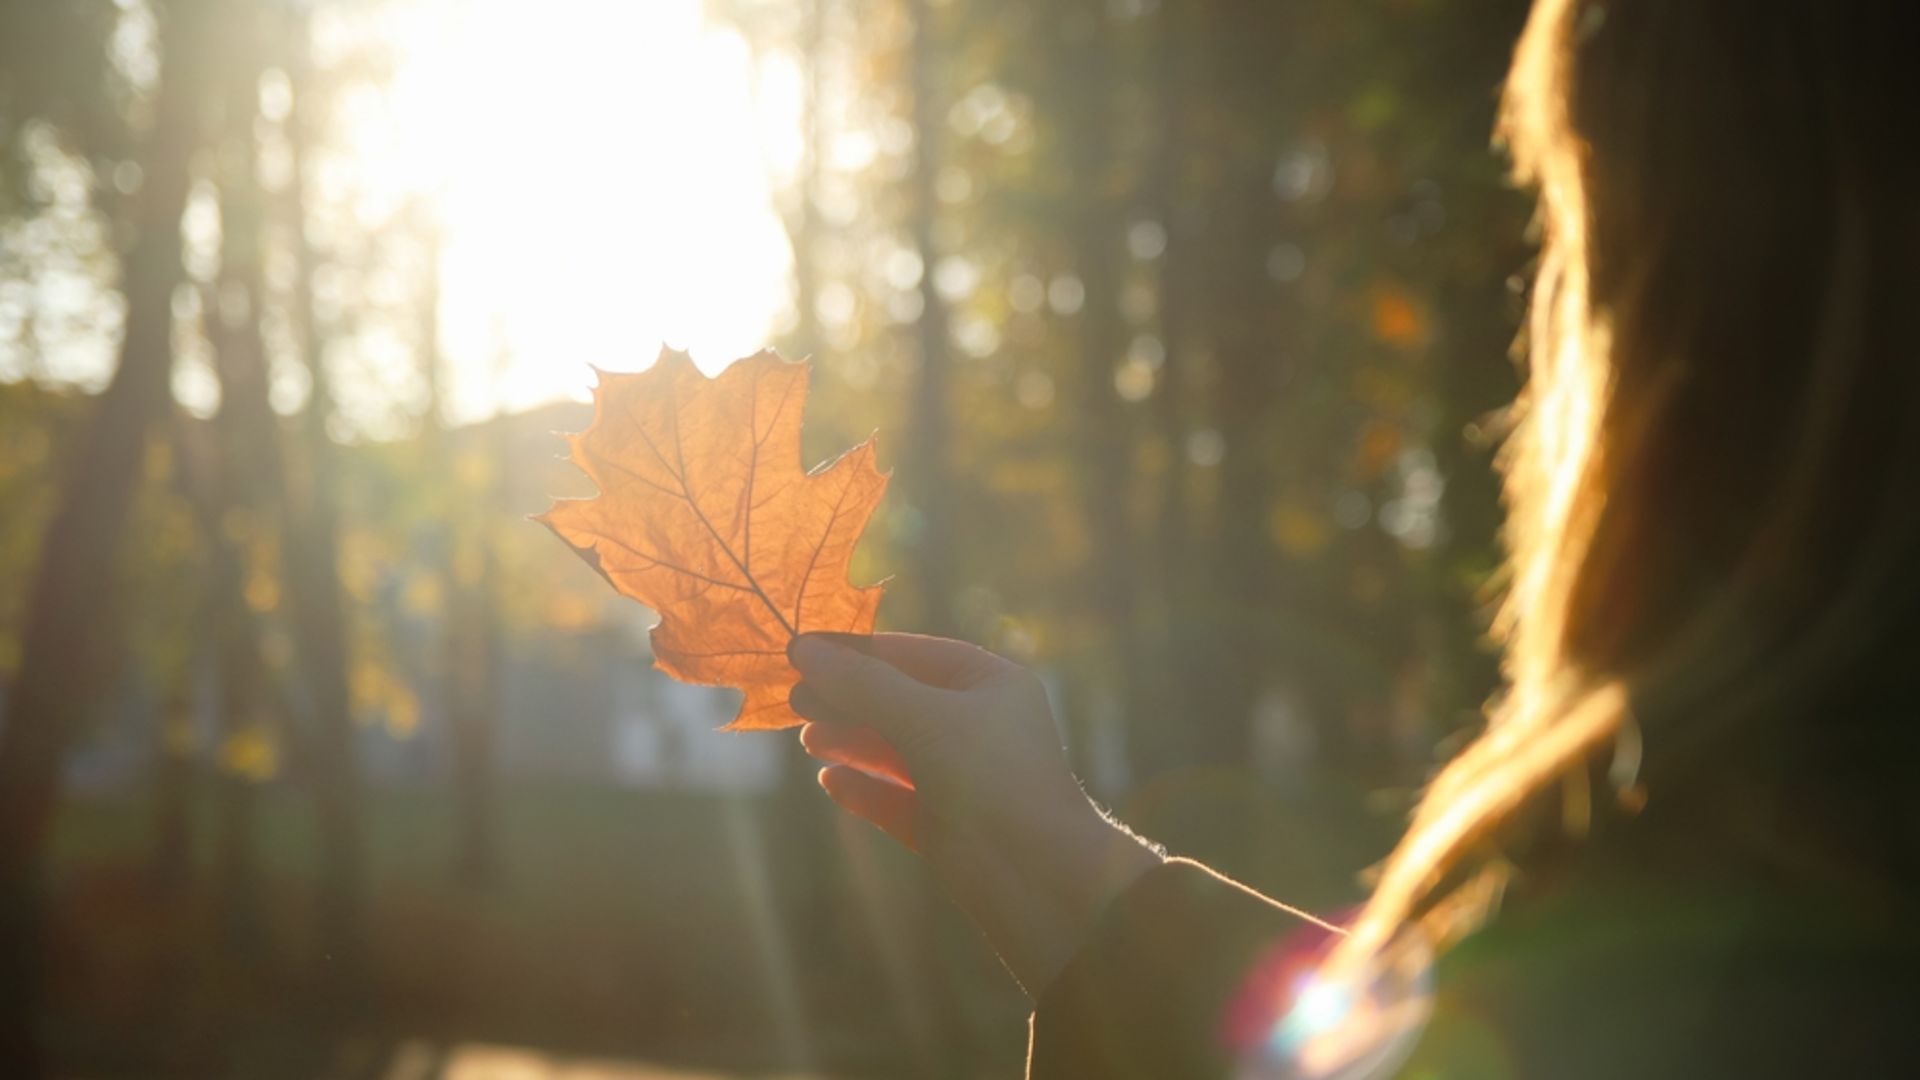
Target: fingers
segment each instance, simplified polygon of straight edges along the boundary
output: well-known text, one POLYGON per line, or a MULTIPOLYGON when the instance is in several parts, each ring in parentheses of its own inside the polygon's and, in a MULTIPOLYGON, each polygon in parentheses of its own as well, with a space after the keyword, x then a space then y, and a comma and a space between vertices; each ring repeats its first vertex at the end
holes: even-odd
POLYGON ((885 662, 918 681, 935 687, 957 689, 974 685, 992 676, 1018 667, 1014 663, 987 650, 966 642, 933 636, 902 633, 884 633, 865 635, 820 633, 802 636, 822 638, 885 662))
POLYGON ((847 766, 836 765, 820 770, 818 781, 829 797, 846 811, 880 828, 910 850, 918 851, 914 827, 916 797, 912 791, 847 766))
POLYGON ((851 727, 843 724, 813 722, 803 726, 799 740, 810 755, 831 764, 845 765, 876 775, 910 789, 914 786, 904 761, 889 743, 877 732, 870 728, 851 727))
POLYGON ((898 746, 903 738, 911 738, 944 692, 918 681, 889 663, 817 634, 798 636, 789 647, 789 658, 804 680, 795 690, 794 708, 801 716, 872 727, 898 746))

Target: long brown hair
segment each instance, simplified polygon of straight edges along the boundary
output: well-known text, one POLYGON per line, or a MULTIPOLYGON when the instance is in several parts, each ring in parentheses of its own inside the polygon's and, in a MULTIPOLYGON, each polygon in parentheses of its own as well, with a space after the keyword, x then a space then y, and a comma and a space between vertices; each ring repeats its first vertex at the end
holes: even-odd
POLYGON ((1731 745, 1813 721, 1840 688, 1889 671, 1889 653, 1920 619, 1920 384, 1911 311, 1920 311, 1920 171, 1915 162, 1920 102, 1897 7, 1870 0, 1761 4, 1739 0, 1537 0, 1504 92, 1501 130, 1522 181, 1538 188, 1542 251, 1526 340, 1527 379, 1501 459, 1508 505, 1509 578, 1498 621, 1508 676, 1485 733, 1436 776, 1337 962, 1375 955, 1414 923, 1444 937, 1460 926, 1448 897, 1485 897, 1485 854, 1521 810, 1608 776, 1657 800, 1731 745))

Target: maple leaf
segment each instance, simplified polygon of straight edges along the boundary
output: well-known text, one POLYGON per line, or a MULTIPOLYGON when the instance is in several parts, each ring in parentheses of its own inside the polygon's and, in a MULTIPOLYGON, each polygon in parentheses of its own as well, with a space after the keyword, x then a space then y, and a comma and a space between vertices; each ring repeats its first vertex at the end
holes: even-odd
POLYGON ((539 518, 621 592, 660 613, 650 635, 657 667, 685 683, 741 688, 746 698, 727 730, 772 730, 802 723, 787 703, 798 677, 786 660, 787 643, 806 631, 872 632, 882 587, 855 587, 846 580, 851 557, 888 480, 876 467, 872 437, 809 473, 800 468, 798 448, 809 367, 766 350, 736 362, 709 380, 684 353, 665 348, 654 366, 637 374, 598 372, 593 419, 586 431, 568 437, 573 459, 600 490, 594 498, 559 500, 539 518))

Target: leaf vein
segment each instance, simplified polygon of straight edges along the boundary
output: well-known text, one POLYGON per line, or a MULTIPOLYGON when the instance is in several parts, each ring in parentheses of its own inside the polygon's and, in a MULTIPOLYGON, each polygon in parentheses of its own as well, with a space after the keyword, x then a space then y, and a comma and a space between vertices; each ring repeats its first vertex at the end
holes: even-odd
POLYGON ((849 475, 836 500, 820 539, 814 548, 796 594, 792 624, 796 632, 801 623, 801 609, 806 597, 808 584, 822 552, 832 537, 834 527, 837 522, 853 484, 856 473, 848 469, 849 475))
MULTIPOLYGON (((719 548, 742 574, 746 582, 745 589, 758 597, 790 636, 795 635, 794 625, 789 621, 709 519, 693 497, 685 464, 683 436, 680 421, 681 405, 676 387, 673 404, 675 460, 678 464, 677 479, 681 487, 680 494, 719 548)), ((650 448, 665 466, 667 459, 643 428, 641 433, 650 448)), ((669 466, 670 473, 675 471, 669 466)))

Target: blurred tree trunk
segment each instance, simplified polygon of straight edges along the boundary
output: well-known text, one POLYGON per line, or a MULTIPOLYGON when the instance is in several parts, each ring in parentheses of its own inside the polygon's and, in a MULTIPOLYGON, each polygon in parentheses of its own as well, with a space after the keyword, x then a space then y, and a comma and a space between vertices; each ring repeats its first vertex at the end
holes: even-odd
MULTIPOLYGON (((859 943, 847 940, 835 911, 855 899, 848 893, 849 875, 835 820, 837 811, 815 782, 820 763, 807 754, 796 737, 783 743, 780 785, 763 807, 762 824, 778 857, 771 872, 782 899, 783 931, 800 971, 832 971, 859 943)), ((787 222, 794 263, 796 322, 790 338, 792 355, 817 357, 823 346, 817 305, 821 275, 822 218, 819 207, 827 137, 826 106, 828 28, 833 0, 806 0, 799 42, 805 90, 803 105, 804 161, 787 222)), ((820 1012, 805 998, 800 1003, 803 1014, 820 1012)), ((814 1063, 794 1061, 788 1067, 800 1068, 814 1063)))
MULTIPOLYGON (((220 721, 214 767, 215 891, 222 938, 237 950, 250 950, 258 944, 263 926, 256 834, 256 783, 242 767, 254 740, 259 739, 267 702, 266 670, 245 595, 249 553, 229 535, 244 521, 255 520, 226 493, 197 492, 196 516, 206 544, 207 567, 203 609, 218 673, 220 721)), ((183 767, 193 767, 189 757, 183 767)))
POLYGON ((914 136, 908 198, 908 239, 922 265, 918 286, 922 309, 916 324, 919 363, 912 383, 905 473, 906 489, 921 517, 914 538, 917 554, 916 577, 922 601, 920 627, 925 633, 947 635, 958 632, 953 609, 956 582, 954 561, 955 495, 952 465, 951 354, 948 311, 935 283, 940 254, 936 226, 939 214, 936 184, 945 111, 937 68, 942 46, 930 0, 907 0, 911 39, 907 76, 914 136))
POLYGON ((284 466, 279 424, 270 404, 268 364, 261 321, 267 301, 261 254, 265 239, 264 197, 256 173, 256 118, 263 43, 257 11, 240 9, 226 23, 233 43, 220 57, 222 126, 218 177, 222 245, 219 279, 203 291, 203 317, 221 390, 221 405, 212 425, 217 457, 202 479, 196 505, 209 556, 207 609, 219 672, 221 723, 215 765, 216 884, 223 936, 229 945, 251 956, 263 935, 257 832, 258 756, 266 751, 274 693, 247 590, 267 542, 280 522, 284 466))
POLYGON ((1115 148, 1116 55, 1104 0, 1063 1, 1052 6, 1055 54, 1059 57, 1064 108, 1059 129, 1066 149, 1068 245, 1084 289, 1073 387, 1076 490, 1091 539, 1091 556, 1080 581, 1083 611, 1105 660, 1091 682, 1108 693, 1082 693, 1074 744, 1084 776, 1089 774, 1096 709, 1108 710, 1122 733, 1131 733, 1146 690, 1136 618, 1138 574, 1133 516, 1135 489, 1133 418, 1119 399, 1114 381, 1128 333, 1120 311, 1121 270, 1126 264, 1127 191, 1115 148))
MULTIPOLYGON (((929 634, 952 635, 960 632, 954 609, 956 586, 955 547, 957 519, 951 409, 952 354, 949 311, 936 285, 940 251, 937 185, 947 104, 941 67, 947 44, 933 0, 905 0, 909 38, 905 70, 913 138, 907 197, 907 237, 923 268, 918 285, 922 309, 916 323, 918 366, 913 377, 907 424, 910 439, 903 470, 913 507, 920 515, 914 534, 915 572, 921 600, 918 629, 929 634)), ((931 884, 923 881, 915 888, 916 908, 911 914, 925 931, 917 936, 928 948, 922 969, 947 973, 933 992, 935 1025, 923 1074, 931 1078, 960 1078, 973 1072, 975 1038, 969 1029, 966 983, 952 968, 949 949, 953 927, 951 907, 931 884)))
MULTIPOLYGON (((450 598, 449 669, 455 674, 451 688, 452 770, 457 833, 454 866, 455 878, 468 886, 481 887, 495 883, 499 875, 495 822, 495 768, 494 745, 499 713, 496 675, 501 663, 497 612, 493 597, 497 565, 493 548, 487 536, 477 534, 455 547, 455 587, 450 598)), ((496 496, 490 490, 481 495, 490 509, 496 496)))
POLYGON ((449 498, 434 526, 436 558, 444 591, 442 638, 437 682, 448 726, 455 833, 452 872, 457 881, 476 888, 493 884, 498 871, 493 828, 494 733, 498 720, 498 626, 493 598, 495 561, 490 529, 501 498, 499 470, 505 466, 504 419, 497 415, 469 430, 478 443, 457 453, 449 440, 443 406, 440 322, 442 239, 431 207, 419 207, 423 283, 419 311, 419 363, 428 392, 421 432, 430 473, 442 477, 441 490, 449 498))
POLYGON ((164 894, 176 894, 193 876, 193 805, 198 784, 198 764, 193 730, 194 672, 197 657, 165 703, 156 741, 153 777, 153 841, 148 874, 157 890, 164 894))
MULTIPOLYGON (((239 363, 229 326, 214 334, 223 388, 222 408, 208 432, 189 431, 177 416, 174 454, 178 486, 193 513, 205 550, 201 620, 206 628, 207 651, 218 677, 219 727, 213 763, 215 890, 222 939, 236 950, 251 954, 263 937, 256 815, 256 781, 242 767, 263 731, 274 701, 269 665, 261 651, 261 628, 245 596, 255 554, 245 544, 257 540, 266 518, 257 502, 249 504, 244 474, 257 461, 272 454, 239 438, 245 399, 244 376, 228 379, 228 365, 239 363)), ((198 773, 192 741, 190 694, 185 692, 163 720, 159 815, 160 839, 157 855, 162 883, 183 882, 191 870, 189 822, 192 785, 198 773)))
POLYGON ((70 465, 59 505, 45 535, 23 625, 21 661, 0 740, 0 1075, 22 1078, 41 1076, 44 1066, 36 1038, 42 980, 42 904, 46 853, 64 749, 109 684, 114 630, 108 611, 125 527, 153 425, 166 414, 170 395, 172 294, 182 277, 180 224, 188 188, 207 15, 199 5, 181 5, 163 21, 153 126, 140 157, 144 181, 134 209, 134 238, 125 258, 122 285, 126 313, 116 375, 97 401, 85 440, 70 465))
MULTIPOLYGON (((1442 502, 1445 524, 1435 551, 1442 618, 1436 635, 1438 659, 1432 738, 1478 723, 1482 708, 1500 682, 1498 652, 1484 634, 1490 620, 1487 587, 1495 572, 1503 514, 1499 478, 1493 464, 1497 412, 1511 403, 1519 386, 1516 366, 1495 359, 1510 354, 1523 319, 1518 273, 1534 255, 1524 230, 1531 208, 1525 196, 1503 180, 1505 160, 1478 151, 1495 122, 1496 98, 1490 94, 1468 98, 1440 120, 1450 137, 1436 163, 1450 234, 1444 256, 1455 271, 1442 279, 1433 299, 1443 327, 1433 370, 1439 409, 1434 446, 1439 472, 1447 479, 1442 502)), ((1497 79, 1530 8, 1526 0, 1502 0, 1476 9, 1472 20, 1449 17, 1439 21, 1450 32, 1421 53, 1433 59, 1416 70, 1416 93, 1433 102, 1454 100, 1445 90, 1457 82, 1462 69, 1497 79)))
POLYGON ((1198 242, 1194 270, 1206 308, 1198 316, 1206 325, 1212 359, 1207 403, 1225 450, 1218 471, 1210 549, 1200 555, 1200 582, 1208 605, 1203 629, 1191 637, 1182 660, 1183 679, 1194 691, 1193 761, 1200 764, 1244 766, 1248 759, 1257 677, 1268 659, 1259 634, 1263 606, 1276 603, 1274 554, 1265 534, 1272 494, 1276 394, 1283 365, 1293 362, 1267 270, 1267 256, 1278 229, 1276 200, 1271 184, 1276 85, 1271 74, 1283 5, 1207 4, 1203 33, 1206 78, 1201 92, 1217 114, 1206 130, 1214 142, 1205 151, 1210 160, 1205 236, 1198 242))
POLYGON ((793 254, 796 318, 792 338, 797 356, 812 356, 821 346, 817 301, 819 292, 820 190, 826 135, 824 100, 827 32, 830 0, 807 0, 803 17, 801 55, 805 84, 803 127, 804 159, 793 207, 785 221, 793 254))
POLYGON ((1197 223, 1186 182, 1188 151, 1186 131, 1190 120, 1186 82, 1191 79, 1188 5, 1160 5, 1152 35, 1151 79, 1157 114, 1142 198, 1152 218, 1163 227, 1165 239, 1156 274, 1158 317, 1164 354, 1156 400, 1156 421, 1168 456, 1161 482, 1157 539, 1161 582, 1170 609, 1178 605, 1187 572, 1189 508, 1186 432, 1190 356, 1188 347, 1189 313, 1193 305, 1192 282, 1187 266, 1190 236, 1197 223))
POLYGON ((305 742, 317 816, 317 947, 320 970, 318 985, 323 1009, 336 1018, 366 1007, 356 994, 364 981, 364 843, 360 819, 362 794, 347 672, 349 659, 339 576, 335 447, 328 430, 334 409, 325 351, 326 329, 320 325, 313 292, 317 258, 306 225, 310 149, 317 140, 316 81, 311 70, 307 11, 290 11, 288 66, 293 93, 286 123, 292 149, 287 226, 295 248, 294 314, 310 384, 309 398, 297 424, 299 453, 289 458, 286 575, 300 668, 310 695, 312 727, 305 742))
POLYGON ((1169 744, 1182 737, 1177 720, 1190 706, 1181 656, 1201 605, 1195 593, 1200 584, 1193 563, 1193 512, 1189 440, 1199 338, 1192 316, 1198 302, 1194 262, 1205 255, 1195 242, 1203 218, 1190 186, 1193 114, 1189 82, 1194 79, 1193 14, 1190 4, 1162 4, 1154 14, 1149 77, 1156 113, 1142 196, 1151 218, 1163 227, 1165 240, 1155 276, 1160 337, 1164 351, 1152 417, 1165 455, 1156 500, 1157 517, 1152 542, 1157 560, 1154 578, 1159 606, 1150 658, 1143 655, 1141 668, 1146 685, 1128 733, 1133 776, 1140 779, 1176 760, 1169 744))

